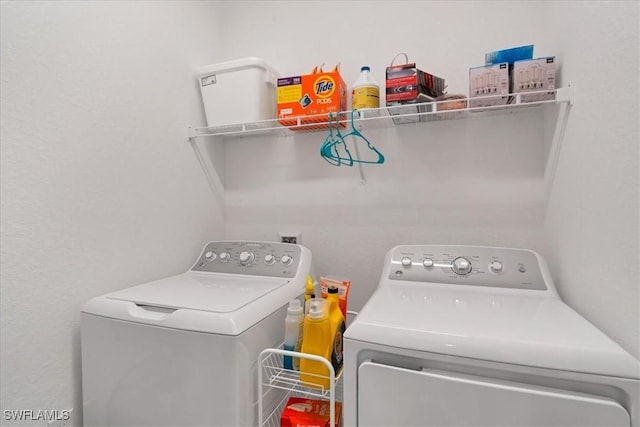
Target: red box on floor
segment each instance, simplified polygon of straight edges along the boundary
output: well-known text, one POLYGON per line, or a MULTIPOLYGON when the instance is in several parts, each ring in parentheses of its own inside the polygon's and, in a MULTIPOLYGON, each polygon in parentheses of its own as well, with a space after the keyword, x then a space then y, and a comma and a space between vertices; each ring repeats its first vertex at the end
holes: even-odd
MULTIPOLYGON (((294 397, 290 397, 281 416, 281 427, 330 427, 330 402, 327 400, 320 400, 294 397)), ((341 414, 342 404, 339 402, 335 402, 335 422, 334 426, 341 426, 341 414)))

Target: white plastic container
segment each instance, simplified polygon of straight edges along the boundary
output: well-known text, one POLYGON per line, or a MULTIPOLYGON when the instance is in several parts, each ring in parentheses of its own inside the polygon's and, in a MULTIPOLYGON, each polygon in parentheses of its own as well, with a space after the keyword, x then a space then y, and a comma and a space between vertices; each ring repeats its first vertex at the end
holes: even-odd
MULTIPOLYGON (((302 343, 304 317, 303 308, 300 301, 296 299, 290 302, 285 320, 285 325, 284 350, 300 352, 302 343)), ((286 354, 283 361, 283 368, 291 370, 299 370, 300 360, 286 354)))
POLYGON ((249 57, 236 60, 205 66, 198 69, 197 74, 202 96, 208 127, 276 119, 276 92, 277 78, 281 76, 277 71, 263 60, 255 57, 249 57))
POLYGON ((361 72, 358 78, 352 87, 352 109, 379 108, 379 97, 380 88, 378 84, 372 76, 370 72, 370 67, 366 66, 361 67, 361 72))

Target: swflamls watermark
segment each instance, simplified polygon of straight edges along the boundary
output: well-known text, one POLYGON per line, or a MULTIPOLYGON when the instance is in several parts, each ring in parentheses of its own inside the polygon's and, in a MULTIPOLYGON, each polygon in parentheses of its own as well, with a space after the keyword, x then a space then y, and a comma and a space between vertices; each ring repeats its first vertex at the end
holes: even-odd
POLYGON ((3 419, 6 421, 34 421, 38 420, 49 421, 65 421, 70 419, 71 415, 71 410, 46 410, 21 409, 17 410, 3 410, 3 419))

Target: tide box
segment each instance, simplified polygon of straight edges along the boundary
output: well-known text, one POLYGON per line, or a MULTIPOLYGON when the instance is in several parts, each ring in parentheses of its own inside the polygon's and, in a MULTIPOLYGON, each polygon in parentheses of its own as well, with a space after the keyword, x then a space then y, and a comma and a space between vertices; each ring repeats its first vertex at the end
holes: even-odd
POLYGON ((554 92, 556 85, 556 62, 554 56, 528 60, 516 61, 513 66, 513 93, 539 91, 540 93, 521 95, 520 102, 531 102, 554 99, 554 92))
POLYGON ((342 313, 345 320, 347 319, 347 309, 348 297, 351 284, 351 281, 348 279, 333 277, 323 277, 322 275, 319 279, 319 283, 321 290, 322 298, 327 298, 328 292, 329 287, 334 286, 338 288, 339 298, 339 307, 342 313))
POLYGON ((471 108, 488 106, 503 105, 509 102, 510 81, 509 74, 509 64, 505 62, 503 63, 493 64, 470 68, 469 75, 469 98, 481 98, 479 99, 470 99, 469 104, 471 108), (506 95, 504 96, 495 96, 497 95, 506 95))
MULTIPOLYGON (((277 79, 277 116, 279 123, 294 130, 327 129, 328 113, 337 113, 347 110, 347 86, 338 70, 329 72, 323 72, 305 75, 281 78, 277 79), (299 117, 300 123, 305 126, 297 127, 299 117), (314 127, 314 123, 325 123, 314 127)), ((346 126, 343 122, 341 126, 346 126)))
MULTIPOLYGON (((330 402, 325 400, 310 399, 295 397, 290 397, 281 416, 281 427, 330 427, 330 402)), ((341 420, 341 414, 342 404, 339 402, 335 402, 335 422, 333 427, 342 425, 341 420)))
POLYGON ((432 74, 423 71, 417 68, 415 63, 406 63, 408 64, 392 65, 386 68, 385 91, 387 107, 395 107, 387 109, 396 124, 414 122, 421 120, 419 115, 404 117, 396 117, 399 115, 415 113, 427 112, 431 111, 432 105, 423 103, 432 102, 439 96, 443 95, 445 87, 445 80, 432 74))

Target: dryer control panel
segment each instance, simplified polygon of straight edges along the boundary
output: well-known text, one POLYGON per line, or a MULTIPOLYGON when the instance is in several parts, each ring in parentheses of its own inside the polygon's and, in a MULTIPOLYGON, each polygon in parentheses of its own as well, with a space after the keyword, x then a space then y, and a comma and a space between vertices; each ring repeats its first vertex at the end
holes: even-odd
POLYGON ((542 272, 542 259, 533 251, 521 249, 500 248, 473 246, 421 245, 404 245, 395 247, 391 251, 389 279, 396 280, 439 283, 536 290, 548 290, 542 272))
POLYGON ((274 277, 293 278, 298 270, 303 252, 299 245, 283 243, 271 242, 225 241, 221 242, 212 242, 208 243, 195 264, 191 271, 218 273, 241 274, 274 277))

